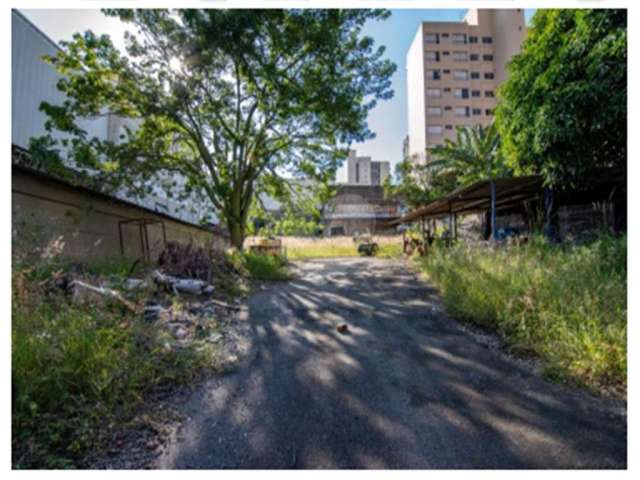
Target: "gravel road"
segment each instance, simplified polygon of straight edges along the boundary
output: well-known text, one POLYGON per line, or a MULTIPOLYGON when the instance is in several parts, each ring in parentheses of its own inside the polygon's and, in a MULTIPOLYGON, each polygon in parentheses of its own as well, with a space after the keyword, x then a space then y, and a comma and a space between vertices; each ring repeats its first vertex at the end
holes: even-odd
POLYGON ((182 406, 189 419, 165 447, 154 465, 159 468, 594 468, 626 468, 626 408, 624 402, 592 398, 586 393, 546 382, 530 364, 507 357, 490 337, 476 334, 446 316, 435 291, 419 281, 398 261, 377 259, 333 259, 297 263, 297 278, 291 282, 270 284, 252 296, 245 316, 253 346, 243 363, 232 372, 204 383, 182 406), (335 330, 340 323, 347 323, 350 331, 344 335, 335 330))

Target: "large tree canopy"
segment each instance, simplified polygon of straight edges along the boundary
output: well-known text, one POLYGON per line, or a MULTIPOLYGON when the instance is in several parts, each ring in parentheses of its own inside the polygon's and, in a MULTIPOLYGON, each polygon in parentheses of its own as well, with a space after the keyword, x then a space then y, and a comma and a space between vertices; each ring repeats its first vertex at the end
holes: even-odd
POLYGON ((515 56, 509 66, 509 78, 499 90, 501 99, 496 116, 508 161, 518 174, 538 173, 543 175, 549 186, 577 186, 594 169, 610 167, 624 168, 626 164, 627 122, 627 38, 625 10, 609 10, 563 9, 559 10, 538 10, 533 18, 531 27, 520 54, 515 56))
POLYGON ((107 36, 97 36, 90 32, 74 35, 72 42, 62 42, 62 52, 49 60, 63 76, 57 87, 68 96, 63 105, 41 105, 48 116, 47 129, 69 133, 69 140, 55 141, 51 135, 31 141, 35 160, 61 165, 60 144, 69 151, 69 158, 79 167, 113 184, 144 195, 158 175, 187 178, 182 194, 194 192, 204 195, 229 227, 233 245, 242 248, 248 213, 256 193, 283 182, 283 177, 301 174, 321 178, 326 171, 333 171, 346 154, 339 146, 373 137, 367 125, 367 114, 378 100, 392 98, 390 78, 396 67, 362 30, 366 21, 385 19, 389 13, 382 10, 104 10, 109 14, 133 25, 135 31, 127 34, 126 56, 119 52, 107 36), (92 136, 82 128, 82 120, 108 114, 136 121, 116 142, 92 136))

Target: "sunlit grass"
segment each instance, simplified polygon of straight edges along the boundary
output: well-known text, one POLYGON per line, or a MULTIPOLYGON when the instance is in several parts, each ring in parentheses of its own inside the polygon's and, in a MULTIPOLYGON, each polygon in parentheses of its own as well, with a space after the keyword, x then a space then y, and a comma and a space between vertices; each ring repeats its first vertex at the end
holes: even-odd
POLYGON ((467 247, 463 245, 449 249, 438 249, 429 257, 416 260, 419 267, 440 289, 449 312, 455 317, 498 331, 513 351, 538 356, 543 360, 546 372, 550 377, 582 384, 595 390, 622 393, 626 391, 626 287, 626 238, 616 239, 604 236, 589 245, 549 245, 540 238, 525 246, 506 248, 467 247))
MULTIPOLYGON (((346 236, 339 236, 335 237, 280 237, 288 259, 293 260, 300 260, 318 258, 328 258, 355 257, 359 256, 357 249, 357 243, 354 242, 352 237, 346 236)), ((378 244, 379 248, 377 256, 384 258, 396 257, 402 255, 402 240, 400 236, 373 236, 372 240, 378 244)))

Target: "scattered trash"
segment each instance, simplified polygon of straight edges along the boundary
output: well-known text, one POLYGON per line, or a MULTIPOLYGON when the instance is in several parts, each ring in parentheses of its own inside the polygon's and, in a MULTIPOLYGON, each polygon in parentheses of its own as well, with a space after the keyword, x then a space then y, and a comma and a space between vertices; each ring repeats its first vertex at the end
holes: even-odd
POLYGON ((127 278, 123 284, 124 289, 129 291, 143 289, 148 288, 148 282, 144 280, 140 279, 132 278, 127 278))
POLYGON ((137 312, 137 309, 134 304, 126 299, 117 291, 107 288, 94 286, 79 280, 73 280, 68 286, 70 292, 74 301, 80 303, 84 303, 90 300, 93 302, 95 301, 95 296, 104 297, 116 300, 133 312, 137 312))
POLYGON ((223 251, 212 247, 208 248, 204 248, 191 243, 187 244, 183 244, 176 242, 168 242, 165 249, 160 255, 158 260, 158 264, 164 272, 170 275, 183 278, 192 278, 201 280, 210 283, 216 278, 224 277, 230 274, 238 275, 239 273, 235 265, 230 261, 223 251))
POLYGON ((218 333, 213 333, 208 337, 208 341, 212 343, 216 343, 222 339, 223 338, 222 334, 218 333))
POLYGON ((350 332, 349 328, 347 324, 340 324, 336 329, 338 332, 344 335, 344 334, 348 334, 350 332))
POLYGON ((197 279, 183 278, 179 278, 164 274, 157 270, 153 271, 153 278, 156 284, 163 285, 177 294, 180 291, 197 295, 213 293, 214 287, 207 282, 197 279))

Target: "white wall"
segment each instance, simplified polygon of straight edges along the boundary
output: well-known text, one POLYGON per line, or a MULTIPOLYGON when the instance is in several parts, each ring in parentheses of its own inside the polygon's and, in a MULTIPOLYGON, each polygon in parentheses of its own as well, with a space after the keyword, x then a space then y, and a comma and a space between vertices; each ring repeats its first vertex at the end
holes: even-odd
MULTIPOLYGON (((12 144, 28 150, 30 138, 46 134, 44 126, 46 115, 39 111, 40 103, 44 101, 53 104, 61 104, 65 97, 55 86, 61 77, 52 66, 42 60, 43 55, 56 55, 58 47, 47 37, 19 13, 13 9, 12 14, 12 144)), ((195 197, 182 203, 168 197, 159 184, 162 180, 175 180, 164 175, 154 182, 152 194, 143 199, 130 198, 123 192, 116 193, 117 197, 150 209, 168 214, 187 222, 198 224, 204 213, 211 210, 210 204, 195 197)), ((91 136, 116 141, 122 125, 136 126, 134 121, 106 116, 79 123, 91 136)), ((178 185, 183 185, 186 179, 179 177, 175 179, 178 185)), ((53 132, 54 138, 63 138, 59 133, 53 132)), ((214 223, 218 219, 213 215, 214 223)))
POLYGON ((409 157, 415 156, 419 162, 424 162, 426 150, 425 99, 424 64, 423 25, 420 24, 413 41, 408 51, 406 59, 407 71, 407 83, 409 150, 409 157))

